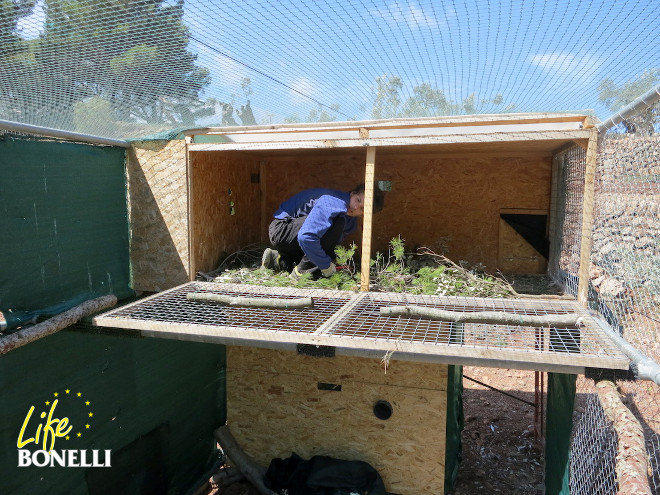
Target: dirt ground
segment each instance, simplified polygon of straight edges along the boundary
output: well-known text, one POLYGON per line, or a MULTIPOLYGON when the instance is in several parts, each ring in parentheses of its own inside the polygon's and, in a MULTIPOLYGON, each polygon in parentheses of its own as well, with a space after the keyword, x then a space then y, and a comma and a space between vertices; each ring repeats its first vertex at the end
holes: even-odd
POLYGON ((464 410, 465 426, 462 436, 462 458, 453 494, 462 495, 481 493, 504 493, 514 495, 543 494, 543 455, 542 438, 535 442, 534 423, 534 408, 527 403, 534 403, 535 372, 531 371, 470 367, 464 367, 464 410), (494 391, 480 384, 472 382, 469 378, 475 379, 499 390, 494 391), (505 392, 517 398, 505 395, 498 391, 505 392))

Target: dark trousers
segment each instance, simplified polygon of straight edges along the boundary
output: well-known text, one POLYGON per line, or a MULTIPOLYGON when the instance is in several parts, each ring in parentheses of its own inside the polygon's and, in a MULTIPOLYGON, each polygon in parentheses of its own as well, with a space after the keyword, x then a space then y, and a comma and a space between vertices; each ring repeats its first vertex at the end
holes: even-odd
MULTIPOLYGON (((298 233, 304 222, 307 217, 279 219, 273 220, 269 226, 269 238, 272 245, 280 254, 285 264, 291 263, 291 270, 296 263, 300 273, 311 273, 314 275, 320 275, 320 269, 305 255, 298 242, 298 233)), ((342 215, 334 218, 331 226, 321 238, 321 247, 330 258, 334 260, 335 256, 334 249, 342 241, 346 220, 342 215)))

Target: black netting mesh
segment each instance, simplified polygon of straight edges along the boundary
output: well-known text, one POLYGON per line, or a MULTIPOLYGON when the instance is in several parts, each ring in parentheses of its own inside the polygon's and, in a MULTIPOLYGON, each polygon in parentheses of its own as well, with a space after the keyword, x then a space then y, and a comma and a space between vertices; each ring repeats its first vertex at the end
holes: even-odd
POLYGON ((323 2, 262 0, 212 2, 199 0, 0 0, 0 119, 113 138, 135 138, 197 126, 241 125, 508 112, 586 111, 602 119, 659 81, 660 54, 655 43, 660 25, 660 13, 655 2, 628 0, 592 0, 582 1, 528 0, 496 1, 467 0, 327 1, 323 2))

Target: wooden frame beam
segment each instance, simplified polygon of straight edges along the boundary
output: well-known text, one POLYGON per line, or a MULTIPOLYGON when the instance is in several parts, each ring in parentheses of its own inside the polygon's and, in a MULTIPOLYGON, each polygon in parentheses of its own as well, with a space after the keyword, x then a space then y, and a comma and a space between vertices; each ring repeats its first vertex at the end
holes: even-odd
POLYGON ((304 132, 310 129, 317 131, 342 129, 347 130, 357 130, 361 128, 376 129, 391 128, 440 127, 524 124, 577 122, 583 125, 586 117, 582 114, 532 113, 522 113, 518 114, 480 114, 444 117, 408 118, 360 121, 347 121, 331 122, 242 126, 205 127, 183 131, 185 136, 225 134, 266 133, 291 133, 304 132))
POLYGON ((365 180, 364 207, 363 228, 361 258, 361 291, 368 291, 370 278, 369 274, 370 268, 372 232, 373 206, 375 178, 375 159, 376 147, 368 147, 366 155, 365 180))
POLYGON ((189 145, 190 151, 258 151, 281 150, 356 148, 382 146, 399 147, 417 145, 440 145, 488 143, 515 142, 546 140, 554 140, 559 142, 558 146, 567 141, 580 141, 588 139, 590 130, 580 129, 567 129, 563 130, 538 130, 507 132, 489 132, 407 135, 387 137, 375 137, 371 131, 368 139, 361 139, 356 129, 355 137, 331 139, 273 140, 213 143, 199 143, 189 145))
POLYGON ((581 240, 580 251, 580 261, 578 277, 578 288, 577 301, 587 308, 588 305, 589 269, 593 241, 594 195, 594 188, 598 141, 598 132, 596 128, 591 128, 586 155, 582 216, 581 240))

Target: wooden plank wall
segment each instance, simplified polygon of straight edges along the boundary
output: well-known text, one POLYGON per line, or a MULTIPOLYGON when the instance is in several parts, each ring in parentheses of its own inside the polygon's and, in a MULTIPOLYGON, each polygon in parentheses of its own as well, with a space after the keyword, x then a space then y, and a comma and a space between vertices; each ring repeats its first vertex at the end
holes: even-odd
POLYGON ((366 461, 379 471, 389 492, 404 495, 435 495, 443 493, 445 454, 447 366, 438 364, 391 361, 386 373, 379 359, 338 356, 331 358, 302 356, 292 352, 227 346, 227 422, 239 445, 258 463, 267 466, 274 457, 287 458, 294 452, 306 459, 316 455, 327 455, 342 459, 366 461), (386 400, 392 405, 393 413, 388 420, 380 420, 373 414, 373 405, 379 400, 386 400), (341 390, 319 390, 318 383, 341 385, 341 390))
MULTIPOLYGON (((495 154, 478 153, 454 155, 442 154, 384 153, 376 151, 375 179, 392 181, 392 190, 386 194, 385 209, 373 217, 373 249, 386 252, 390 238, 400 235, 406 242, 407 247, 426 246, 438 252, 446 244, 450 259, 482 263, 490 270, 498 269, 499 217, 501 209, 530 209, 547 211, 549 207, 551 164, 551 155, 528 152, 499 152, 495 154)), ((263 174, 265 178, 264 211, 270 215, 284 199, 304 188, 325 186, 348 190, 364 180, 366 150, 360 149, 350 154, 341 154, 340 150, 325 151, 315 154, 264 158, 263 174)), ((361 238, 353 235, 351 239, 360 244, 361 238)))
POLYGON ((193 275, 198 271, 210 271, 216 268, 221 257, 232 253, 253 243, 259 242, 261 238, 261 199, 259 179, 259 160, 255 155, 230 153, 195 152, 190 154, 190 170, 191 238, 193 275))
POLYGON ((433 157, 413 156, 399 160, 384 160, 380 167, 384 176, 392 178, 392 193, 388 195, 388 209, 383 211, 387 219, 379 233, 378 242, 384 243, 399 232, 409 247, 422 244, 436 250, 447 238, 448 255, 451 259, 483 263, 490 271, 497 268, 499 218, 500 210, 506 208, 535 209, 547 209, 549 205, 550 173, 550 157, 541 158, 531 155, 509 156, 480 154, 472 155, 433 157))
POLYGON ((139 291, 158 291, 167 289, 185 282, 189 280, 188 268, 189 264, 188 239, 187 195, 185 143, 182 139, 172 141, 153 141, 135 142, 129 150, 127 163, 129 216, 131 236, 130 247, 131 269, 131 287, 139 291))

